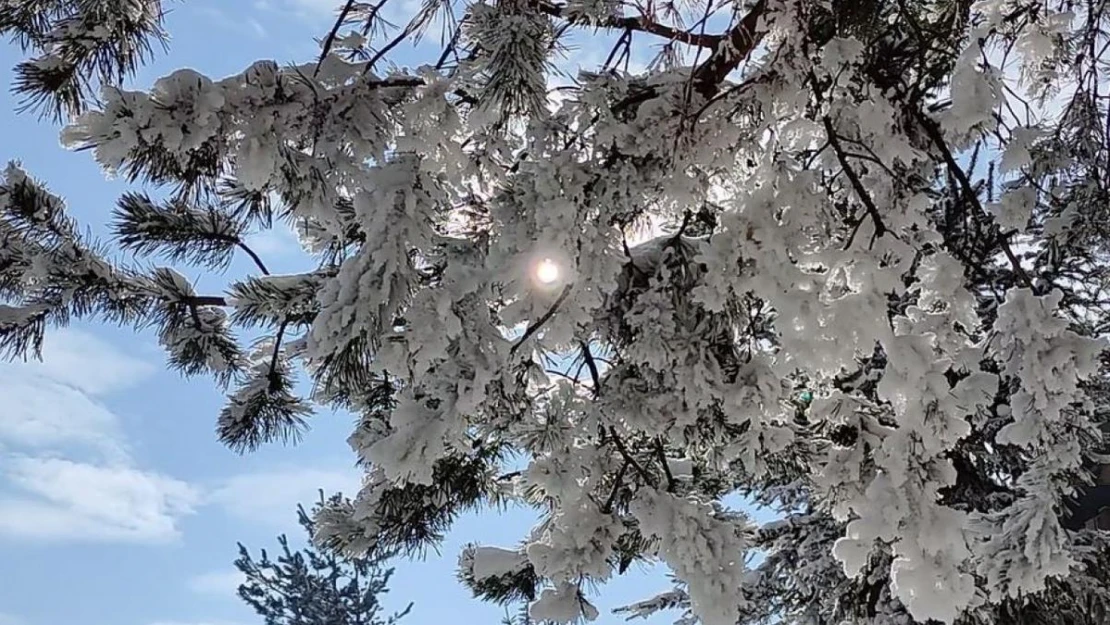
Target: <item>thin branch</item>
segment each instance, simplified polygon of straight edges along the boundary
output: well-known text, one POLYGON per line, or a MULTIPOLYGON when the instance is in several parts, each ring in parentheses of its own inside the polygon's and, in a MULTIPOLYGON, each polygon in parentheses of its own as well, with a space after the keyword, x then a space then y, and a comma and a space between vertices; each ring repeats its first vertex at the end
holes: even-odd
POLYGON ((770 72, 763 72, 741 83, 731 86, 726 90, 715 93, 709 98, 707 98, 705 102, 693 116, 691 126, 696 125, 701 118, 711 107, 733 95, 738 93, 755 85, 768 82, 773 78, 774 74, 770 72))
POLYGON ((236 245, 250 257, 261 272, 263 274, 268 276, 270 273, 260 257, 248 246, 241 240, 237 240, 236 245))
POLYGON ((822 119, 831 146, 836 154, 839 162, 857 195, 860 199, 875 225, 875 231, 873 239, 881 237, 886 234, 887 229, 877 208, 858 175, 849 162, 830 117, 826 115, 822 119))
POLYGON ((593 388, 592 390, 594 398, 599 397, 601 392, 599 370, 586 341, 580 340, 579 343, 583 358, 583 360, 589 371, 593 382, 593 388))
POLYGON ((317 76, 325 59, 330 53, 338 34, 339 30, 345 22, 350 12, 353 8, 356 0, 347 0, 332 28, 325 39, 320 56, 313 72, 313 78, 317 76))
POLYGON ((603 22, 602 26, 646 33, 662 37, 674 41, 697 47, 714 49, 725 39, 724 35, 699 33, 681 30, 649 20, 643 16, 638 17, 625 17, 617 18, 603 22))
MULTIPOLYGON (((645 15, 635 17, 614 17, 602 20, 594 25, 610 29, 642 32, 697 47, 715 49, 729 36, 722 34, 708 34, 691 32, 653 21, 645 15)), ((574 25, 585 25, 578 16, 567 13, 567 5, 553 4, 541 1, 535 5, 540 12, 555 18, 564 19, 574 25)))
POLYGON ((276 391, 280 389, 280 380, 277 378, 276 371, 283 338, 289 321, 287 319, 282 321, 276 334, 267 377, 270 384, 270 391, 276 391))
POLYGON ((710 98, 718 92, 720 83, 745 60, 762 39, 764 33, 755 29, 767 10, 767 0, 758 0, 744 17, 729 31, 725 40, 714 48, 714 53, 703 63, 694 70, 694 81, 703 95, 710 98))
MULTIPOLYGON (((416 77, 406 76, 389 78, 370 80, 365 83, 366 86, 373 89, 386 88, 415 88, 425 86, 428 84, 424 79, 416 77)), ((461 89, 456 89, 451 93, 459 98, 461 102, 472 105, 477 103, 477 99, 472 95, 461 89)))
POLYGON ((656 438, 655 445, 655 449, 659 460, 664 472, 667 482, 667 492, 674 493, 676 486, 676 482, 668 463, 663 443, 661 438, 656 438))
MULTIPOLYGON (((688 112, 692 94, 694 89, 694 82, 697 73, 696 68, 700 65, 702 49, 697 48, 691 71, 686 81, 683 89, 682 114, 679 119, 679 124, 675 134, 673 147, 672 150, 677 154, 679 147, 679 143, 684 133, 684 129, 688 118, 688 112)), ((707 0, 703 17, 699 20, 700 26, 700 32, 704 34, 707 22, 712 12, 713 4, 707 0)), ((707 101, 713 98, 708 96, 707 101)), ((714 97, 716 94, 716 90, 714 90, 714 97)), ((681 228, 680 231, 679 238, 681 235, 681 228)))
POLYGON ((609 426, 609 433, 616 448, 625 461, 636 469, 636 470, 647 483, 654 486, 656 481, 653 475, 646 471, 644 467, 631 455, 616 431, 615 427, 609 426))
POLYGON ((398 35, 379 50, 367 63, 363 70, 364 75, 370 73, 376 63, 380 60, 394 48, 404 41, 410 35, 415 31, 415 22, 410 22, 398 35))
POLYGON ((846 241, 841 250, 845 251, 851 248, 857 235, 861 229, 863 224, 866 220, 866 216, 860 216, 851 224, 852 228, 846 241))
POLYGON ((621 466, 615 477, 613 487, 601 509, 603 513, 608 514, 612 512, 616 497, 620 488, 623 484, 623 479, 630 463, 626 460, 621 466))
POLYGON ((424 79, 413 77, 397 77, 393 78, 367 81, 366 86, 373 88, 383 88, 406 87, 414 88, 424 86, 427 84, 424 79))
POLYGON ((572 288, 572 284, 567 284, 563 289, 561 293, 548 310, 538 319, 527 328, 522 336, 510 349, 510 355, 514 354, 520 347, 524 343, 552 318, 557 311, 559 307, 568 296, 572 288))
POLYGON ((462 25, 460 25, 455 28, 451 39, 447 46, 445 46, 435 66, 437 71, 442 69, 451 55, 456 52, 456 47, 462 31, 462 25))
POLYGON ((208 306, 225 307, 229 306, 228 300, 221 296, 190 296, 192 297, 183 298, 182 301, 191 306, 208 306))
POLYGON ((609 69, 612 65, 615 59, 620 62, 617 56, 619 50, 622 57, 626 55, 631 45, 632 33, 632 29, 625 29, 611 50, 603 66, 604 68, 609 69))
POLYGON ((198 308, 202 306, 229 307, 229 304, 226 299, 220 296, 188 296, 170 303, 171 305, 178 303, 182 304, 187 307, 195 328, 199 331, 203 325, 200 318, 198 308))
POLYGON ((195 328, 197 331, 201 331, 203 325, 199 315, 198 306, 190 302, 186 302, 189 312, 195 328))
POLYGON ((667 244, 671 246, 676 245, 680 242, 686 231, 693 216, 693 211, 687 209, 684 213, 683 219, 677 231, 667 244))
MULTIPOLYGON (((971 203, 980 213, 985 215, 989 214, 982 205, 966 174, 956 161, 944 138, 938 125, 921 111, 915 111, 914 113, 922 127, 936 148, 940 151, 949 171, 959 184, 967 201, 971 203)), ((1013 270, 1023 284, 1035 294, 1038 294, 1038 290, 1010 247, 1009 243, 1002 234, 996 222, 991 222, 996 232, 1000 247, 1007 258, 1013 270)))

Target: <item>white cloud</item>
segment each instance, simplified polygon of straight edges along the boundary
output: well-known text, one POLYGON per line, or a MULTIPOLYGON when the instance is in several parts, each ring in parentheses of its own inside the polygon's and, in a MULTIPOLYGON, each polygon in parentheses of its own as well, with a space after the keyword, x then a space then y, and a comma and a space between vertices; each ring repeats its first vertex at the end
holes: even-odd
POLYGON ((9 613, 0 612, 0 625, 24 625, 25 621, 21 618, 9 613))
POLYGON ((270 0, 266 8, 279 12, 292 13, 295 17, 311 19, 323 25, 326 20, 333 20, 342 1, 332 0, 270 0))
MULTIPOLYGON (((129 452, 123 423, 99 398, 140 383, 154 370, 154 365, 127 354, 107 342, 75 329, 56 333, 46 347, 43 363, 0 364, 0 396, 6 400, 0 408, 0 538, 52 542, 110 542, 155 543, 171 541, 179 537, 181 520, 206 505, 221 508, 232 518, 282 531, 296 530, 296 503, 310 505, 316 501, 321 487, 328 495, 338 490, 352 496, 360 486, 360 469, 282 468, 237 475, 205 491, 187 482, 138 465, 129 452)), ((235 589, 231 577, 212 574, 194 579, 193 589, 235 589)))
POLYGON ((6 400, 0 410, 0 489, 0 537, 49 541, 163 542, 178 537, 180 518, 193 512, 200 501, 200 492, 186 482, 135 466, 129 453, 120 419, 95 398, 137 385, 155 369, 152 364, 124 353, 112 345, 85 332, 67 328, 48 337, 41 362, 0 364, 0 396, 6 400))
POLYGON ((196 4, 192 5, 194 10, 222 28, 238 32, 249 30, 251 34, 258 38, 264 37, 267 33, 265 27, 257 20, 248 16, 232 15, 214 6, 196 4))
POLYGON ((193 512, 201 499, 200 492, 185 482, 159 474, 121 466, 102 466, 62 459, 26 457, 12 457, 5 463, 4 472, 10 485, 26 494, 23 498, 0 499, 0 533, 18 537, 51 540, 100 540, 148 543, 172 540, 179 535, 178 518, 193 512))
POLYGON ((334 13, 340 4, 334 0, 286 0, 293 7, 316 12, 334 13))
POLYGON ((246 23, 251 29, 256 37, 261 38, 266 36, 267 32, 265 27, 257 20, 253 18, 247 18, 246 23))
POLYGON ((40 449, 61 446, 77 445, 94 449, 106 456, 118 458, 125 454, 121 438, 118 418, 105 407, 80 391, 50 379, 26 374, 0 369, 0 397, 5 398, 0 411, 0 447, 13 446, 40 449))
POLYGON ((124 353, 105 341, 79 330, 63 329, 51 335, 43 347, 43 361, 0 364, 0 396, 6 400, 0 408, 0 449, 10 446, 38 449, 79 446, 96 450, 107 457, 117 460, 126 455, 119 420, 115 415, 94 398, 127 389, 141 382, 154 371, 154 365, 124 353))
POLYGON ((252 250, 264 257, 271 255, 287 255, 302 252, 302 247, 294 232, 283 224, 275 224, 273 228, 257 232, 248 236, 245 242, 252 250))
POLYGON ((154 372, 155 368, 153 364, 123 352, 111 344, 89 333, 79 330, 67 328, 51 332, 44 343, 42 360, 23 363, 5 363, 0 369, 0 377, 6 377, 9 372, 22 375, 33 374, 48 378, 93 396, 100 396, 133 387, 154 372))
POLYGON ((245 581, 245 577, 239 570, 230 569, 228 570, 216 570, 194 576, 188 582, 188 588, 193 592, 200 594, 224 596, 234 598, 240 585, 245 581))
POLYGON ((326 497, 338 491, 352 498, 360 488, 362 475, 359 469, 353 468, 342 470, 288 468, 244 474, 231 478, 213 492, 209 501, 224 508, 229 515, 245 521, 258 523, 280 529, 286 529, 296 525, 296 507, 299 502, 308 508, 319 499, 319 490, 323 489, 326 497))
MULTIPOLYGON (((340 8, 344 4, 342 0, 283 0, 285 9, 301 16, 321 20, 321 24, 332 24, 340 8)), ((381 14, 387 21, 396 25, 404 25, 420 11, 422 5, 421 0, 395 0, 385 4, 381 14)))

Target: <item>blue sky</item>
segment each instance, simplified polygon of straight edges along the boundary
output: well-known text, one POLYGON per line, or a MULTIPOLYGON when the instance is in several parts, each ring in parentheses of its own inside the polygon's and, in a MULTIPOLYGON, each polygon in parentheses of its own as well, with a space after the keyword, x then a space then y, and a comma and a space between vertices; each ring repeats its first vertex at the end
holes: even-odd
MULTIPOLYGON (((272 547, 278 532, 299 537, 294 511, 296 503, 313 501, 317 488, 353 492, 359 477, 346 443, 353 417, 341 414, 318 414, 306 439, 296 448, 269 447, 242 458, 220 446, 214 434, 215 418, 224 398, 208 379, 186 380, 167 370, 153 334, 82 323, 49 335, 43 363, 0 364, 0 591, 0 625, 247 625, 259 621, 235 596, 234 560, 237 540, 253 547, 272 547)), ((176 68, 189 66, 216 78, 238 72, 260 57, 286 61, 310 59, 316 50, 312 37, 326 33, 333 0, 194 0, 170 5, 171 50, 141 72, 133 84, 144 87, 176 68)), ((126 183, 105 180, 88 153, 69 153, 58 146, 58 127, 15 112, 16 103, 6 91, 19 51, 0 43, 0 161, 16 159, 67 201, 72 215, 103 237, 107 217, 126 183)), ((442 548, 442 558, 432 554, 421 562, 398 562, 388 606, 416 603, 408 625, 450 622, 496 624, 503 610, 474 601, 453 577, 459 546, 472 541, 508 546, 518 541, 532 522, 529 512, 520 511, 463 518, 442 548)), ((668 588, 666 580, 658 570, 632 573, 609 585, 598 602, 602 624, 620 621, 606 609, 668 588)), ((270 233, 252 238, 252 244, 276 271, 295 271, 305 260, 290 235, 270 233)), ((242 262, 224 276, 190 275, 214 290, 250 267, 242 262)), ((578 49, 586 58, 604 54, 608 49, 578 49)))

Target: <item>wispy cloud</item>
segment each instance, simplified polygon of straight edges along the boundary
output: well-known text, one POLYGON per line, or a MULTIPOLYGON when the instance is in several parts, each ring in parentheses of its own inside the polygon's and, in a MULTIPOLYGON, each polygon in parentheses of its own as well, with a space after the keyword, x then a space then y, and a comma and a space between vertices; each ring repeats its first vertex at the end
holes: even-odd
POLYGON ((21 618, 9 613, 0 612, 0 625, 24 625, 25 621, 21 618))
POLYGON ((193 512, 200 501, 200 492, 185 482, 154 473, 126 467, 101 466, 61 459, 26 457, 13 457, 4 462, 4 472, 9 483, 26 497, 0 500, 0 533, 29 538, 60 540, 99 540, 149 543, 170 541, 179 535, 177 519, 193 512))
POLYGON ((41 375, 91 395, 104 395, 134 387, 156 370, 154 364, 122 352, 111 344, 87 332, 69 328, 64 328, 51 333, 43 345, 43 360, 11 365, 25 372, 41 375))
POLYGON ((297 8, 317 13, 334 13, 341 3, 334 0, 285 0, 286 3, 293 8, 297 8))
MULTIPOLYGON (((48 542, 104 542, 161 543, 179 538, 181 520, 205 507, 223 511, 230 519, 279 531, 296 532, 295 505, 316 502, 319 488, 330 494, 340 491, 353 496, 360 486, 362 472, 355 468, 277 467, 237 475, 203 487, 140 465, 130 452, 123 422, 102 400, 141 383, 155 370, 155 365, 129 355, 96 336, 77 330, 66 330, 52 337, 41 364, 0 364, 0 396, 6 400, 0 410, 0 540, 10 538, 48 542)), ((230 576, 213 574, 193 579, 193 589, 235 590, 230 576)))
POLYGON ((302 247, 295 233, 289 228, 283 224, 276 224, 273 228, 259 231, 248 236, 245 242, 253 251, 264 256, 280 256, 296 254, 302 252, 302 247))
POLYGON ((102 456, 117 460, 126 456, 119 419, 96 398, 124 390, 140 382, 155 370, 153 365, 123 353, 101 339, 82 331, 63 329, 52 335, 43 347, 43 361, 0 364, 0 396, 6 399, 0 409, 0 452, 7 447, 49 449, 80 447, 97 451, 102 456))
POLYGON ((163 542, 178 537, 178 521, 199 505, 201 493, 186 482, 137 466, 129 453, 120 419, 99 399, 140 383, 154 370, 154 365, 129 355, 93 335, 77 330, 64 330, 53 335, 45 347, 42 363, 7 363, 0 366, 0 396, 6 398, 0 414, 0 537, 52 541, 163 542))
POLYGON ((0 449, 9 446, 37 449, 78 446, 94 449, 106 456, 119 458, 125 455, 120 433, 118 418, 100 403, 78 390, 49 378, 24 374, 5 368, 0 369, 0 395, 5 401, 0 410, 0 449))
POLYGON ((188 588, 194 593, 234 598, 238 588, 246 579, 240 571, 233 569, 211 571, 194 576, 188 582, 188 588))
POLYGON ((248 15, 233 15, 218 7, 209 5, 197 4, 191 5, 196 12, 222 28, 237 32, 247 32, 257 38, 266 37, 267 29, 256 19, 248 15))
POLYGON ((187 621, 168 620, 164 621, 156 621, 147 625, 246 625, 237 621, 215 620, 193 621, 187 621))
POLYGON ((267 30, 257 19, 247 17, 245 21, 246 25, 249 27, 256 37, 261 38, 267 36, 267 30))
MULTIPOLYGON (((291 12, 298 15, 319 20, 323 23, 334 20, 339 10, 344 3, 342 0, 270 0, 266 3, 269 8, 291 12)), ((421 0, 398 0, 386 3, 382 10, 381 16, 391 23, 402 25, 406 23, 421 10, 421 0)))
POLYGON ((321 488, 327 497, 338 491, 353 497, 361 486, 361 472, 357 469, 318 469, 288 468, 242 474, 229 479, 212 493, 209 501, 222 507, 231 516, 240 520, 264 525, 281 530, 287 530, 296 524, 295 510, 298 502, 308 507, 318 500, 321 488))

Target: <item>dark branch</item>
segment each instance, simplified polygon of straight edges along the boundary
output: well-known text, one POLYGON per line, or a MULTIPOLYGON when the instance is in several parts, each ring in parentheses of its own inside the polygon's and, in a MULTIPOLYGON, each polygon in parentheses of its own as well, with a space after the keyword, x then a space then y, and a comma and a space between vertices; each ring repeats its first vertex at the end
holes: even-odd
MULTIPOLYGON (((726 35, 718 34, 701 34, 679 29, 650 20, 644 15, 636 17, 616 17, 604 20, 597 25, 603 28, 642 32, 693 46, 715 49, 720 43, 726 39, 726 35)), ((552 4, 540 1, 536 7, 544 14, 561 19, 565 19, 572 24, 576 25, 580 24, 580 20, 573 14, 568 15, 566 5, 552 4)))
POLYGON ((592 392, 595 398, 599 397, 601 392, 599 370, 591 351, 585 341, 579 341, 583 359, 591 375, 593 386, 592 392))
POLYGON ((559 307, 569 294, 573 285, 567 284, 559 296, 545 314, 528 327, 521 337, 510 349, 510 354, 514 354, 519 348, 551 319, 557 311, 559 307))
POLYGON ((715 47, 712 56, 694 70, 693 77, 699 91, 703 96, 710 98, 716 94, 725 78, 746 59, 762 39, 764 33, 756 30, 759 20, 765 15, 767 8, 767 0, 758 0, 744 17, 728 32, 726 40, 715 47))
POLYGON ((683 219, 677 231, 670 241, 670 245, 675 245, 679 243, 684 235, 688 227, 693 216, 693 211, 686 209, 683 219))
POLYGON ((255 264, 264 275, 270 275, 270 273, 260 257, 248 246, 241 240, 237 239, 236 246, 246 253, 252 259, 255 264))
POLYGON ((281 347, 285 332, 288 324, 288 320, 284 320, 280 325, 276 334, 267 376, 270 386, 270 391, 276 391, 280 389, 281 385, 281 381, 277 369, 281 347))
POLYGON ((656 480, 630 453, 617 433, 615 427, 609 426, 609 433, 614 444, 623 459, 634 468, 648 484, 655 485, 656 480))
POLYGON ((664 472, 667 482, 667 491, 673 493, 676 487, 676 482, 668 463, 662 439, 657 437, 655 447, 658 458, 664 472))
POLYGON ((387 79, 371 80, 367 82, 367 86, 374 88, 388 88, 407 87, 412 88, 424 86, 427 84, 424 79, 413 77, 396 77, 387 79))
POLYGON ((828 116, 824 116, 822 120, 831 146, 836 154, 839 162, 857 195, 860 199, 875 225, 874 238, 882 237, 886 233, 887 229, 877 208, 858 175, 850 163, 831 120, 828 116))
POLYGON ((601 509, 602 512, 607 514, 612 512, 615 499, 623 482, 627 469, 630 464, 627 460, 621 466, 614 479, 614 483, 610 493, 601 509))
POLYGON ((347 0, 346 4, 340 12, 332 28, 328 34, 323 44, 321 53, 313 73, 313 77, 317 76, 325 59, 329 55, 338 34, 339 30, 345 22, 350 12, 353 8, 356 0, 347 0))
POLYGON ((185 303, 191 306, 209 306, 226 307, 230 305, 224 296, 193 296, 184 300, 185 303))
MULTIPOLYGON (((967 175, 955 159, 944 138, 938 125, 923 112, 918 110, 915 115, 931 141, 940 153, 950 173, 957 181, 967 201, 973 205, 978 212, 985 215, 989 214, 982 205, 967 175)), ((1022 283, 1034 293, 1038 293, 1031 279, 1010 247, 1009 243, 1000 231, 996 223, 992 222, 1001 248, 1008 260, 1014 272, 1022 283)))

